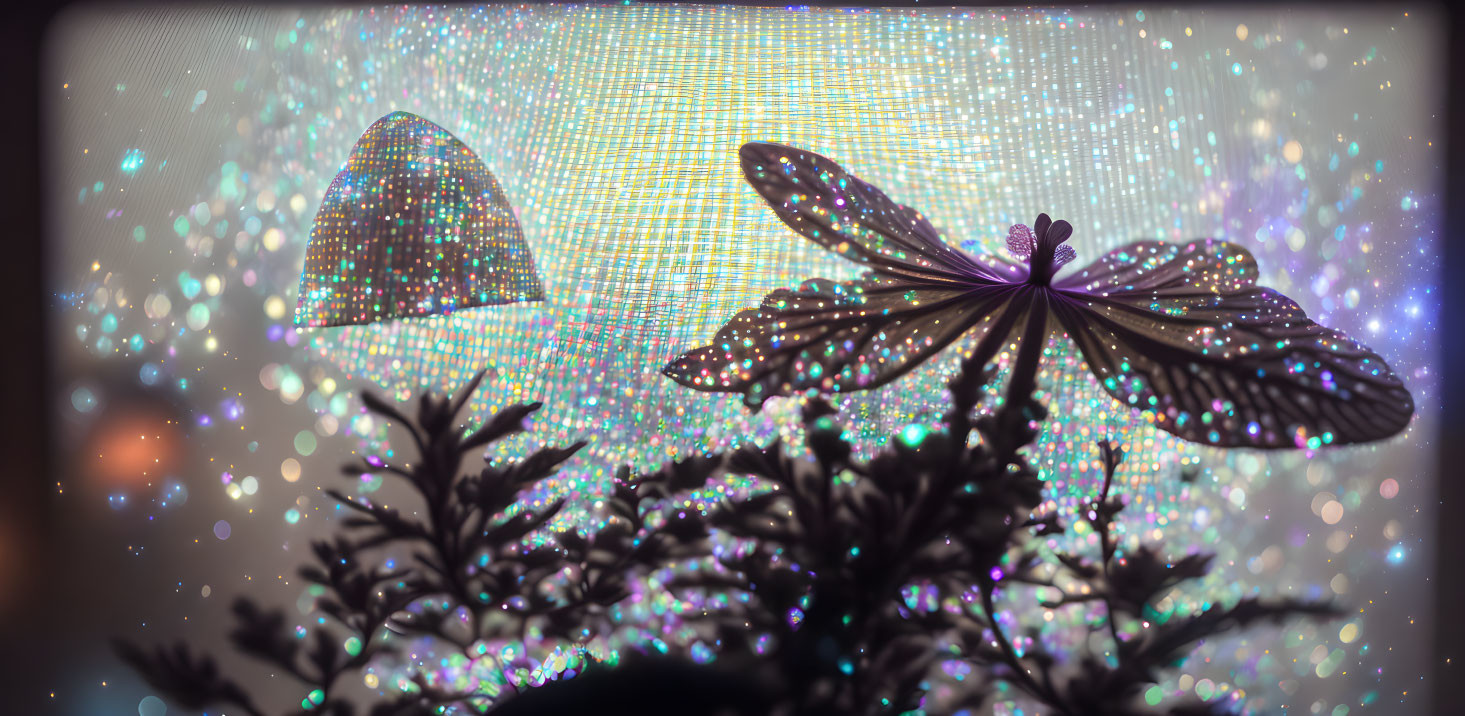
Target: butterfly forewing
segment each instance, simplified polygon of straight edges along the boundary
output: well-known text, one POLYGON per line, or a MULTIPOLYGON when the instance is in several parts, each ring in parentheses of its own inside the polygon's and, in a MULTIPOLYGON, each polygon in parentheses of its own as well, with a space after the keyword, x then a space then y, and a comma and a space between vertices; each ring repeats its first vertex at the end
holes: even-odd
POLYGON ((743 310, 719 330, 711 344, 690 351, 669 364, 663 372, 680 383, 699 390, 742 393, 746 404, 755 408, 770 397, 791 395, 812 389, 827 393, 869 389, 888 383, 940 351, 998 310, 1014 287, 952 286, 921 286, 871 273, 857 281, 837 282, 814 278, 795 290, 781 289, 766 295, 759 308, 743 310))
POLYGON ((940 232, 920 212, 892 201, 884 192, 842 169, 836 162, 813 152, 774 143, 750 142, 741 147, 740 156, 745 178, 788 226, 821 246, 888 275, 931 281, 988 284, 1023 279, 1026 275, 1021 267, 989 257, 978 260, 943 242, 940 232))
POLYGON ((1201 290, 1178 296, 1181 285, 1199 286, 1179 280, 1166 281, 1149 297, 1131 289, 1108 296, 1083 296, 1075 292, 1059 292, 1052 306, 1104 389, 1123 404, 1154 413, 1155 425, 1184 439, 1219 446, 1286 448, 1357 443, 1389 437, 1406 427, 1414 410, 1411 397, 1384 361, 1361 344, 1309 320, 1297 304, 1271 289, 1249 287, 1228 294, 1201 290))

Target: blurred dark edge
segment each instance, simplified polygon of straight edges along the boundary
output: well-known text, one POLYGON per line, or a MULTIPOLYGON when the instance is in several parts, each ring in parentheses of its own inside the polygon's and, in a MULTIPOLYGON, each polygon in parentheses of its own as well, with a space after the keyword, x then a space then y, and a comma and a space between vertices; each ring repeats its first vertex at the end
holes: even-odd
POLYGON ((45 626, 35 616, 50 612, 43 605, 52 603, 45 576, 53 556, 53 532, 46 527, 56 503, 48 498, 49 461, 45 421, 47 373, 45 355, 42 189, 45 176, 41 166, 39 71, 43 29, 62 4, 52 7, 26 4, 8 11, 0 29, 0 66, 5 68, 17 96, 9 100, 12 110, 0 113, 9 161, 2 175, 4 211, 10 222, 5 256, 0 261, 0 305, 10 307, 5 350, 0 351, 0 377, 4 386, 0 399, 0 467, 0 651, 0 685, 11 704, 0 705, 0 712, 41 713, 45 694, 30 685, 48 682, 44 664, 51 664, 53 656, 38 645, 45 626))
MULTIPOLYGON (((48 573, 67 568, 56 560, 52 517, 60 505, 51 495, 48 419, 50 373, 46 358, 45 207, 40 72, 46 30, 55 17, 71 7, 131 7, 161 4, 206 7, 223 3, 140 3, 115 0, 45 0, 11 6, 0 25, 0 62, 21 102, 0 116, 8 156, 3 174, 3 199, 10 224, 0 265, 0 306, 9 307, 9 325, 1 332, 8 345, 0 354, 3 403, 10 413, 0 417, 0 665, 0 713, 49 713, 47 690, 55 682, 51 671, 65 664, 65 655, 46 638, 48 621, 65 618, 66 600, 52 588, 48 573)), ((1465 339, 1465 317, 1451 314, 1465 303, 1465 280, 1442 280, 1441 357, 1442 407, 1436 476, 1438 488, 1434 615, 1424 615, 1434 640, 1434 671, 1419 676, 1432 686, 1434 714, 1465 714, 1465 690, 1452 686, 1465 637, 1465 519, 1449 516, 1465 504, 1465 484, 1449 466, 1465 465, 1465 408, 1465 339)), ((1452 4, 1429 2, 1420 4, 1447 18, 1443 55, 1449 70, 1442 138, 1446 145, 1443 234, 1438 237, 1444 276, 1465 277, 1465 240, 1452 227, 1465 226, 1465 142, 1455 130, 1465 130, 1465 10, 1452 4)), ((724 2, 694 4, 760 6, 893 6, 937 9, 954 6, 1013 6, 1009 3, 898 0, 893 2, 724 2)), ((1318 2, 1272 5, 1273 10, 1310 5, 1383 7, 1372 3, 1318 2)), ((265 1, 229 5, 356 5, 364 3, 292 2, 265 1)), ((1252 6, 1256 2, 1160 3, 1164 6, 1252 6)), ((1073 7, 1136 4, 1090 0, 1073 7)))
POLYGON ((1437 518, 1434 664, 1433 673, 1424 675, 1434 681, 1434 714, 1465 713, 1465 693, 1452 678, 1462 671, 1453 661, 1461 657, 1465 638, 1465 570, 1465 520, 1450 514, 1465 504, 1465 484, 1456 472, 1465 460, 1465 379, 1465 316, 1450 314, 1465 304, 1465 272, 1465 246, 1456 227, 1465 226, 1465 141, 1459 130, 1465 123, 1465 32, 1465 7, 1457 3, 1452 9, 1442 9, 1449 16, 1445 37, 1445 60, 1448 66, 1448 92, 1444 119, 1446 151, 1443 230, 1437 240, 1442 250, 1443 280, 1441 340, 1441 414, 1436 482, 1438 489, 1437 518))

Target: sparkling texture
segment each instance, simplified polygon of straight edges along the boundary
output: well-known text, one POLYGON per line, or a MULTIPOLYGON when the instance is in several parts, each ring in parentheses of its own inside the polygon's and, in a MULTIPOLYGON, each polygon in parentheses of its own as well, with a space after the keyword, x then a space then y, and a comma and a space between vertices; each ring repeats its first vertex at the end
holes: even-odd
POLYGON ((311 327, 366 323, 385 319, 447 313, 456 309, 544 298, 529 249, 501 187, 473 151, 442 128, 410 113, 397 111, 374 122, 353 147, 345 166, 326 190, 307 248, 294 323, 311 327))
MULTIPOLYGON (((59 353, 53 418, 98 443, 60 456, 59 515, 84 543, 63 574, 121 573, 151 603, 135 611, 67 609, 72 653, 104 653, 93 637, 150 625, 136 637, 162 641, 164 627, 203 641, 225 632, 225 610, 195 608, 199 584, 211 584, 224 605, 241 593, 288 606, 292 624, 314 628, 313 597, 290 571, 342 516, 321 490, 335 488, 415 511, 388 475, 342 483, 338 466, 359 455, 406 453, 405 435, 363 413, 359 393, 370 388, 402 401, 460 385, 480 367, 493 371, 468 408, 476 419, 512 402, 545 401, 530 432, 506 448, 592 441, 546 489, 522 496, 528 506, 569 498, 554 527, 603 525, 600 498, 619 463, 636 465, 780 437, 798 445, 797 400, 775 398, 751 416, 739 399, 682 388, 658 370, 770 292, 821 275, 834 284, 858 278, 859 267, 794 234, 744 180, 736 151, 747 141, 773 141, 835 157, 946 232, 943 241, 972 255, 996 253, 1010 227, 1047 210, 1074 223, 1073 248, 1087 260, 1137 241, 1187 242, 1203 236, 1245 247, 1259 266, 1255 282, 1289 295, 1313 320, 1366 342, 1409 385, 1419 416, 1398 439, 1358 448, 1271 453, 1204 448, 1175 438, 1105 392, 1070 339, 1048 343, 1039 394, 1054 415, 1029 453, 1049 484, 1044 511, 1072 511, 1092 497, 1099 473, 1092 442, 1109 437, 1129 453, 1114 488, 1130 499, 1119 534, 1163 541, 1175 555, 1215 551, 1217 568, 1197 592, 1170 595, 1177 611, 1261 593, 1345 600, 1359 633, 1345 643, 1338 624, 1299 623, 1206 643, 1154 688, 1157 701, 1200 692, 1253 713, 1417 712, 1437 687, 1427 679, 1436 507, 1429 449, 1437 439, 1441 189, 1440 18, 1390 9, 1020 10, 538 6, 70 13, 55 25, 56 62, 43 79, 53 130, 48 211, 52 331, 59 353), (318 207, 366 127, 398 110, 430 119, 472 149, 497 178, 542 274, 544 301, 305 331, 292 321, 318 207), (171 476, 188 488, 187 504, 160 509, 171 476), (1318 669, 1337 648, 1346 656, 1325 678, 1318 669), (308 429, 318 444, 304 456, 294 439, 308 429), (232 527, 227 541, 210 532, 221 519, 232 527), (125 541, 100 527, 134 528, 125 541)), ((967 344, 957 344, 886 387, 836 398, 853 438, 867 447, 939 419, 946 383, 967 344)), ((613 615, 626 631, 667 641, 695 639, 677 615, 703 607, 639 585, 613 615)), ((118 669, 77 664, 57 687, 58 712, 111 714, 136 707, 94 685, 118 669)), ((1077 644, 1094 612, 1029 608, 1050 647, 1077 644)), ((685 504, 690 511, 756 487, 734 475, 685 504)), ((1034 545, 1040 552, 1095 538, 1078 527, 1034 545)), ((402 674, 380 670, 371 688, 398 689, 402 674)), ((553 657, 519 652, 528 674, 553 657)), ((995 714, 1032 710, 1000 699, 995 714)), ((997 353, 1001 379, 1016 346, 997 353)), ((421 664, 449 658, 423 646, 421 664)), ((66 583, 80 596, 96 585, 66 583)))

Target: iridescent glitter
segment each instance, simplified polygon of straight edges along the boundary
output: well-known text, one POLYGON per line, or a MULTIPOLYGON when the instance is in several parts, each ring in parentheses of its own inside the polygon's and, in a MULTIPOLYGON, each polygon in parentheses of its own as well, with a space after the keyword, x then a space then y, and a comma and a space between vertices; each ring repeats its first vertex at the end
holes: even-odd
MULTIPOLYGON (((527 440, 537 445, 593 441, 535 501, 569 497, 561 522, 599 526, 598 498, 615 467, 782 437, 797 445, 793 401, 772 399, 753 417, 737 398, 686 390, 657 369, 702 343, 736 311, 809 276, 854 279, 849 263, 793 236, 740 176, 737 147, 760 138, 835 156, 924 213, 967 253, 995 253, 1011 226, 1053 208, 1076 226, 1070 243, 1085 260, 1138 240, 1181 242, 1204 235, 1247 247, 1261 270, 1255 281, 1292 297, 1312 319, 1363 340, 1392 366, 1419 402, 1419 417, 1399 439, 1359 448, 1271 453, 1198 447, 1162 431, 1105 392, 1069 338, 1050 342, 1038 388, 1054 415, 1031 455, 1049 483, 1047 510, 1075 510, 1094 494, 1093 440, 1111 437, 1130 454, 1116 479, 1133 501, 1120 531, 1219 556, 1202 592, 1232 601, 1261 590, 1346 600, 1360 628, 1345 644, 1336 625, 1301 625, 1203 644, 1181 674, 1156 686, 1159 696, 1204 693, 1256 712, 1417 711, 1433 684, 1421 679, 1433 559, 1430 451, 1438 426, 1440 153, 1438 19, 1420 11, 1223 9, 869 10, 531 4, 526 6, 384 7, 310 11, 79 13, 58 24, 49 99, 57 121, 52 156, 54 331, 66 355, 55 405, 83 427, 125 400, 97 377, 103 367, 189 407, 176 477, 189 489, 188 503, 160 518, 148 542, 201 540, 203 564, 182 575, 166 560, 130 560, 137 584, 262 584, 336 523, 327 487, 396 499, 381 476, 352 488, 337 477, 344 455, 400 449, 399 436, 360 411, 359 391, 370 386, 401 400, 456 387, 485 365, 495 372, 469 406, 481 416, 509 402, 545 400, 527 440), (473 148, 501 183, 542 274, 545 302, 299 332, 291 320, 316 208, 364 128, 395 110, 427 117, 473 148), (138 52, 138 28, 168 31, 157 52, 138 52), (1338 647, 1349 660, 1325 679, 1316 668, 1338 647), (302 429, 316 433, 315 452, 301 456, 293 442, 302 429), (84 382, 97 406, 80 412, 71 395, 84 382), (146 156, 134 175, 120 164, 133 148, 146 156), (234 526, 228 542, 208 532, 220 517, 234 526), (226 397, 244 407, 237 423, 220 411, 226 397), (1387 557, 1401 543, 1409 557, 1395 566, 1387 557)), ((889 387, 836 398, 856 438, 867 446, 937 422, 960 342, 889 387)), ((677 613, 685 604, 641 588, 620 613, 629 627, 677 613)), ((118 519, 135 519, 171 475, 131 489, 118 519)), ((1082 632, 1083 613, 1054 611, 1046 641, 1082 632)), ((748 485, 736 477, 686 506, 693 510, 748 485)), ((63 500, 106 499, 116 488, 91 495, 68 484, 63 500)), ((1196 607, 1194 595, 1175 594, 1176 609, 1196 607)))
POLYGON ((413 114, 398 111, 373 122, 353 148, 345 166, 330 184, 312 230, 299 290, 295 323, 312 327, 368 323, 393 318, 443 314, 462 308, 543 299, 542 289, 520 227, 499 184, 470 149, 444 129, 413 114))

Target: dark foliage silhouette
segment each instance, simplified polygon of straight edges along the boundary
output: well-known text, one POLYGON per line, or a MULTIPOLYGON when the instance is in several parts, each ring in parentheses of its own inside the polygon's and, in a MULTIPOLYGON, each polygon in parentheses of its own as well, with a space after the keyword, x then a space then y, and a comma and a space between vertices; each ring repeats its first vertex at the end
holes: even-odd
MULTIPOLYGON (((315 630, 308 646, 289 632, 283 611, 266 611, 243 597, 233 607, 238 626, 229 636, 237 650, 296 677, 309 691, 298 712, 346 716, 357 713, 357 706, 336 695, 341 676, 358 671, 380 653, 393 651, 399 636, 426 635, 469 654, 486 638, 522 638, 529 622, 559 608, 546 599, 540 585, 564 565, 564 555, 550 547, 528 547, 522 538, 539 529, 563 507, 562 502, 504 517, 520 492, 545 479, 585 444, 541 449, 504 465, 488 464, 475 474, 460 472, 465 455, 518 432, 540 404, 509 406, 466 436, 453 421, 484 375, 480 374, 453 400, 423 396, 415 421, 372 394, 362 396, 367 408, 406 428, 420 456, 410 469, 372 457, 343 469, 349 477, 386 472, 407 481, 422 503, 423 520, 330 490, 329 494, 355 514, 343 521, 343 534, 312 545, 316 562, 299 569, 304 578, 326 589, 316 608, 330 618, 330 626, 315 630), (396 545, 412 550, 411 564, 390 570, 370 563, 372 552, 396 545)), ((154 686, 192 709, 209 704, 233 704, 252 714, 262 713, 237 684, 219 678, 212 659, 192 655, 185 647, 151 653, 119 643, 120 656, 140 670, 154 686)), ((436 713, 437 706, 487 704, 493 693, 456 693, 433 686, 419 673, 415 690, 398 701, 373 706, 370 715, 436 713)), ((572 624, 560 615, 553 623, 568 629, 572 624)), ((509 690, 526 685, 508 679, 509 690)))
MULTIPOLYGON (((1125 547, 1110 530, 1124 505, 1110 490, 1123 451, 1103 441, 1104 486, 1083 515, 1101 538, 1098 555, 1063 554, 1056 565, 1041 560, 1028 538, 1064 531, 1062 515, 1035 515, 1044 485, 1023 454, 1047 413, 1033 398, 1035 372, 1017 373, 991 415, 974 416, 990 374, 976 355, 950 384, 951 404, 940 430, 904 432, 868 461, 856 460, 832 406, 814 397, 802 409, 807 456, 780 443, 676 461, 644 475, 622 468, 606 501, 611 517, 599 531, 554 533, 552 546, 529 546, 564 502, 505 516, 521 492, 550 475, 584 444, 535 450, 522 459, 463 472, 464 456, 522 430, 538 404, 509 407, 468 432, 453 423, 479 378, 452 400, 424 397, 415 420, 372 395, 365 406, 407 429, 421 457, 409 468, 371 458, 345 469, 349 476, 385 471, 406 480, 421 500, 423 520, 331 491, 353 513, 335 539, 315 544, 315 561, 300 573, 327 590, 317 607, 331 622, 302 641, 287 630, 283 614, 239 600, 233 647, 297 678, 310 692, 295 713, 380 716, 489 711, 495 714, 814 714, 946 713, 987 703, 1000 683, 1058 714, 1155 714, 1138 698, 1144 687, 1184 660, 1196 643, 1228 630, 1296 615, 1331 616, 1329 604, 1249 600, 1192 614, 1153 619, 1154 604, 1176 585, 1205 575, 1211 564, 1206 554, 1168 560, 1157 546, 1125 547), (668 643, 666 656, 644 644, 621 644, 619 665, 584 658, 565 671, 535 678, 501 663, 502 689, 489 682, 470 692, 454 692, 421 673, 399 699, 368 705, 355 704, 338 689, 342 677, 396 651, 404 635, 427 636, 475 658, 486 642, 523 640, 530 632, 567 645, 614 631, 613 607, 631 594, 631 583, 669 570, 673 577, 655 583, 677 595, 737 594, 726 606, 681 615, 717 652, 711 664, 694 663, 686 647, 668 643), (1102 601, 1110 646, 1102 653, 1046 651, 1037 638, 1019 650, 1013 636, 1035 637, 1037 625, 1017 630, 997 618, 1000 603, 1030 603, 1039 586, 1061 594, 1052 609, 1102 601), (761 488, 744 499, 726 499, 701 514, 678 501, 725 472, 755 476, 761 488), (939 704, 932 695, 940 663, 956 661, 971 670, 939 704), (411 547, 412 561, 390 570, 375 565, 380 548, 411 547)), ((182 646, 150 651, 119 642, 119 654, 180 706, 233 705, 252 715, 265 713, 242 687, 219 676, 213 661, 182 646)), ((1180 714, 1220 713, 1215 704, 1182 703, 1163 712, 1180 714)), ((1018 360, 1042 345, 1024 340, 1018 360)))

